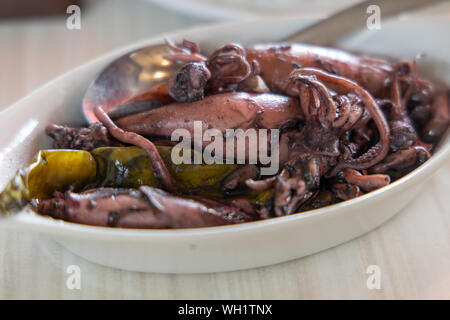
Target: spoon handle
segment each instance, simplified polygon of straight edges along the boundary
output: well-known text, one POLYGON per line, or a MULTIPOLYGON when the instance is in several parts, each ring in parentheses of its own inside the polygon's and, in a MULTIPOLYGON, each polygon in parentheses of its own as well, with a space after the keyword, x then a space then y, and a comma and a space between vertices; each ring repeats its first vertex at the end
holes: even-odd
POLYGON ((287 37, 282 41, 291 42, 301 42, 322 45, 330 45, 340 38, 367 27, 367 20, 369 16, 368 7, 372 5, 377 5, 380 9, 380 19, 385 19, 403 12, 410 11, 422 7, 445 1, 446 0, 367 0, 336 13, 331 16, 308 27, 287 37))

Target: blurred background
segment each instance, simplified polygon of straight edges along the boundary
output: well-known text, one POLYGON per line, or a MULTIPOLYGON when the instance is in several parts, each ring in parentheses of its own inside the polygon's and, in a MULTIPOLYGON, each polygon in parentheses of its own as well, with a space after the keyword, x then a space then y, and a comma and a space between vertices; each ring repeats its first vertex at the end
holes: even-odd
POLYGON ((339 1, 327 0, 310 1, 306 0, 129 0, 21 0, 0 0, 0 7, 0 110, 6 107, 34 89, 68 70, 110 50, 135 41, 163 33, 215 22, 242 19, 249 19, 260 16, 289 15, 295 14, 307 17, 324 17, 341 8, 358 2, 358 0, 343 0, 339 1), (78 5, 81 10, 81 29, 69 30, 66 26, 66 19, 71 15, 65 12, 70 5, 78 5))

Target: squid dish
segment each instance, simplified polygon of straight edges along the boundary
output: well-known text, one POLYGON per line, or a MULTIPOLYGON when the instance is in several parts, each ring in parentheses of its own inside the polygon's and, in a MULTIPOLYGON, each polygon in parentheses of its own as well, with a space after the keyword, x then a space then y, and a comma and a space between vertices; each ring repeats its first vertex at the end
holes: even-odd
MULTIPOLYGON (((53 139, 53 148, 40 151, 27 167, 19 171, 0 195, 0 211, 13 213, 28 205, 39 214, 72 222, 97 226, 152 229, 206 227, 241 223, 295 214, 349 200, 385 186, 415 169, 430 158, 436 144, 448 128, 450 120, 450 90, 445 84, 420 77, 417 60, 393 62, 372 57, 356 55, 335 49, 303 44, 264 44, 247 47, 232 43, 219 48, 209 55, 204 54, 196 43, 185 40, 179 45, 166 41, 171 53, 165 56, 165 60, 185 63, 172 78, 141 93, 108 113, 99 105, 94 110, 98 121, 86 127, 76 128, 58 124, 49 124, 45 133, 53 139), (203 129, 214 129, 226 138, 228 130, 266 130, 272 134, 277 131, 277 139, 251 144, 259 152, 277 152, 277 169, 270 174, 262 174, 268 165, 261 160, 249 161, 249 153, 238 159, 215 149, 215 163, 174 163, 172 156, 174 147, 173 134, 180 129, 195 136, 196 123, 200 122, 203 129)), ((208 149, 208 140, 196 145, 191 140, 192 158, 208 149)), ((231 149, 226 139, 222 150, 231 149)))

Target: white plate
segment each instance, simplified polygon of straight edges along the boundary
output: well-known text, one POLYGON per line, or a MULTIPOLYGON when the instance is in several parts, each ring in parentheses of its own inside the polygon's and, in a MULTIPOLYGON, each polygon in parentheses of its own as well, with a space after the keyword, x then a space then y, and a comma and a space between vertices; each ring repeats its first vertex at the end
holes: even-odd
MULTIPOLYGON (((297 258, 337 245, 356 237, 380 225, 400 210, 415 197, 426 179, 450 158, 450 137, 448 133, 439 150, 421 167, 408 175, 386 187, 353 200, 301 214, 238 225, 184 230, 140 230, 94 227, 59 221, 37 215, 25 210, 19 214, 2 220, 0 226, 20 228, 25 232, 36 231, 51 237, 73 252, 91 261, 104 265, 128 270, 170 273, 192 273, 226 271, 264 266, 297 258)), ((49 83, 0 113, 0 189, 4 186, 18 168, 23 167, 40 148, 48 147, 50 142, 43 132, 47 123, 79 123, 83 118, 79 107, 85 90, 97 73, 115 58, 138 47, 162 42, 162 38, 153 38, 112 52, 78 68, 49 83)), ((449 30, 449 19, 438 20, 413 16, 409 19, 383 24, 382 32, 367 31, 341 44, 346 47, 401 58, 412 58, 419 52, 426 51, 430 58, 425 60, 428 71, 432 71, 450 83, 450 42, 441 41, 444 30, 449 30)), ((305 23, 295 18, 267 19, 210 26, 188 30, 168 36, 175 40, 186 38, 199 42, 206 49, 231 41, 247 44, 264 41, 273 41, 287 35, 305 23)))

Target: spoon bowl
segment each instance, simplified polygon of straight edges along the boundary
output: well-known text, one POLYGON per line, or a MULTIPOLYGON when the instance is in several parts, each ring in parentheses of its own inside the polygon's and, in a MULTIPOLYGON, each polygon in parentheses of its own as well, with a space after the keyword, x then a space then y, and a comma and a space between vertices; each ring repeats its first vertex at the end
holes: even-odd
POLYGON ((91 84, 86 92, 82 103, 82 107, 85 118, 90 123, 98 121, 92 110, 100 104, 107 113, 111 112, 118 106, 140 93, 156 85, 165 81, 173 75, 184 63, 173 62, 164 59, 164 55, 170 52, 169 48, 165 45, 152 45, 150 46, 134 50, 118 58, 108 65, 91 84))

